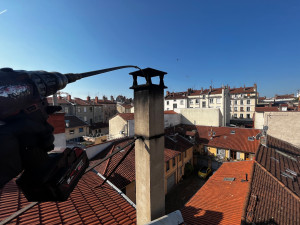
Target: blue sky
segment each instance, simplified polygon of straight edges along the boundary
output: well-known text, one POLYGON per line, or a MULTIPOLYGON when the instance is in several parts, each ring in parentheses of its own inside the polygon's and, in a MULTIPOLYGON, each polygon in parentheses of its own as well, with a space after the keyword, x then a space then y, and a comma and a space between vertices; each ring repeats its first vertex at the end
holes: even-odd
MULTIPOLYGON (((110 67, 130 64, 162 70, 169 74, 164 78, 169 91, 183 91, 189 88, 208 88, 212 83, 214 87, 228 84, 232 87, 251 86, 256 82, 261 96, 272 96, 278 94, 295 93, 300 87, 300 1, 257 0, 183 1, 141 1, 121 0, 111 1, 89 0, 64 0, 39 1, 33 0, 0 0, 0 67, 11 67, 15 69, 57 71, 63 73, 74 72, 82 72, 110 67)), ((82 80, 68 86, 64 90, 77 97, 111 95, 116 96, 120 94, 132 97, 133 93, 129 88, 133 79, 127 74, 135 69, 125 69, 82 80)))

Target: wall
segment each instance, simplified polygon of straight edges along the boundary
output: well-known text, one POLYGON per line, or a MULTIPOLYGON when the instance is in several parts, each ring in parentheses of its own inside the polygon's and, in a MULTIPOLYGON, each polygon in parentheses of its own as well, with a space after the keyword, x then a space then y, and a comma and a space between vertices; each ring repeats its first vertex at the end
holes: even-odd
POLYGON ((264 121, 264 112, 255 112, 254 117, 254 128, 257 129, 263 129, 264 121))
POLYGON ((119 116, 116 116, 109 120, 109 133, 110 139, 120 138, 126 136, 127 136, 127 121, 126 121, 119 116), (124 134, 120 134, 121 131, 124 131, 124 134))
POLYGON ((218 127, 221 126, 222 122, 222 117, 221 113, 219 109, 214 109, 210 108, 206 109, 194 109, 188 108, 190 109, 178 109, 174 110, 178 113, 181 113, 181 122, 182 124, 195 125, 210 126, 214 126, 218 127))
POLYGON ((66 135, 65 133, 62 133, 58 134, 54 134, 54 146, 55 146, 54 150, 57 151, 64 150, 66 147, 66 135))
POLYGON ((136 203, 136 184, 134 180, 133 182, 126 186, 126 195, 132 202, 136 203))
POLYGON ((81 127, 68 128, 67 127, 65 132, 66 136, 66 140, 70 140, 71 139, 80 137, 88 135, 88 127, 86 126, 79 126, 81 127), (83 132, 79 132, 79 128, 83 128, 83 132), (74 134, 70 134, 70 130, 74 130, 74 134))
POLYGON ((187 99, 185 98, 183 99, 165 99, 164 102, 164 110, 173 110, 176 109, 172 106, 175 104, 177 104, 177 108, 188 108, 188 106, 187 99))
POLYGON ((179 114, 164 114, 164 119, 165 127, 173 126, 177 125, 181 123, 181 115, 179 114))
POLYGON ((88 158, 91 159, 101 152, 102 151, 107 148, 113 144, 113 142, 108 142, 106 143, 101 144, 97 145, 94 145, 86 148, 85 150, 88 158))
POLYGON ((300 112, 265 112, 264 115, 264 125, 268 125, 268 129, 267 134, 279 139, 286 141, 298 147, 300 147, 300 140, 299 136, 300 130, 300 112))

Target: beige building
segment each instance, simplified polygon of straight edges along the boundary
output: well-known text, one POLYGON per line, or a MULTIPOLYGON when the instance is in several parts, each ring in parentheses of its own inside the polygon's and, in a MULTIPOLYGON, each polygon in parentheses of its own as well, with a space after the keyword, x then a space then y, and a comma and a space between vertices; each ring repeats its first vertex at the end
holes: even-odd
POLYGON ((116 115, 109 120, 109 138, 107 139, 113 139, 120 138, 124 137, 129 136, 129 137, 134 135, 134 114, 132 113, 122 113, 116 115))
POLYGON ((230 124, 239 125, 237 126, 253 127, 253 117, 257 103, 258 97, 257 89, 257 85, 255 83, 253 87, 246 87, 234 88, 230 89, 230 124))
POLYGON ((78 117, 74 116, 65 116, 65 123, 66 127, 65 128, 66 140, 69 141, 81 141, 81 138, 84 136, 88 135, 89 132, 87 123, 79 119, 78 117))
POLYGON ((120 113, 132 113, 133 111, 133 105, 131 104, 125 104, 127 103, 120 104, 118 103, 116 107, 117 107, 117 112, 120 113))

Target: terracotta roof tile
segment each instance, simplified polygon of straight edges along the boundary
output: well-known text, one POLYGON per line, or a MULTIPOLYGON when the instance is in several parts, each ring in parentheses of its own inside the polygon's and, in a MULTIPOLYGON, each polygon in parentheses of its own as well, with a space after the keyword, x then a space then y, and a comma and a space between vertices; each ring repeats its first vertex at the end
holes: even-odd
POLYGON ((65 114, 63 113, 56 113, 51 115, 50 115, 48 119, 48 123, 54 127, 54 132, 53 132, 54 134, 65 133, 65 114))
POLYGON ((255 93, 256 91, 255 92, 255 87, 242 87, 238 88, 234 88, 230 89, 230 94, 234 94, 249 93, 255 93))
POLYGON ((167 110, 163 112, 165 113, 163 114, 179 114, 177 113, 173 110, 167 110))
POLYGON ((119 116, 125 120, 125 121, 130 120, 134 120, 134 113, 120 113, 115 116, 119 116))
POLYGON ((187 92, 173 92, 168 94, 167 94, 165 98, 165 100, 176 99, 187 99, 187 94, 188 96, 187 92))
POLYGON ((254 153, 257 151, 259 144, 259 140, 254 139, 253 141, 249 141, 247 137, 255 137, 260 131, 257 129, 238 128, 224 127, 219 127, 199 126, 195 126, 198 132, 199 138, 201 143, 205 145, 215 147, 235 150, 245 152, 254 153), (211 128, 215 133, 215 137, 211 138, 209 135, 211 128), (231 131, 235 131, 235 134, 231 134, 231 131))
POLYGON ((191 198, 181 211, 184 221, 187 225, 196 224, 194 225, 203 224, 240 224, 243 211, 243 207, 252 177, 251 176, 251 172, 254 162, 252 161, 243 161, 239 162, 223 163, 222 165, 197 193, 191 198), (248 182, 241 182, 245 177, 246 172, 248 175, 248 182), (235 178, 235 181, 224 181, 224 178, 235 178))
MULTIPOLYGON (((120 216, 129 224, 135 224, 135 208, 128 203, 118 192, 106 183, 106 184, 100 187, 95 187, 100 185, 103 180, 93 172, 89 172, 84 175, 77 185, 67 201, 63 202, 49 202, 39 203, 27 211, 15 218, 10 224, 118 224, 120 216)), ((16 186, 14 181, 10 181, 4 188, 0 190, 0 195, 1 199, 0 204, 0 220, 4 219, 23 207, 29 204, 21 192, 16 186), (11 201, 5 201, 5 199, 9 199, 11 201)))

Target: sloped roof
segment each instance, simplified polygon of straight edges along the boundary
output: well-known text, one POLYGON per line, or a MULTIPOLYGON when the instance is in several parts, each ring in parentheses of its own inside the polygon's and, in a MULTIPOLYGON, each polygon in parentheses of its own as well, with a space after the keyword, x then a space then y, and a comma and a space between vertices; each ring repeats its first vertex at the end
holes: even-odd
POLYGON ((238 128, 224 127, 197 126, 196 127, 198 133, 200 142, 208 146, 234 150, 239 151, 253 153, 257 151, 259 144, 259 140, 254 139, 254 141, 249 141, 247 137, 255 137, 261 131, 257 129, 238 128), (215 133, 215 137, 211 138, 208 133, 211 133, 211 128, 215 133), (231 134, 231 131, 235 131, 235 134, 231 134))
POLYGON ((222 88, 213 88, 210 90, 211 89, 197 90, 193 90, 190 95, 191 96, 205 95, 209 94, 210 95, 218 94, 222 94, 222 88))
MULTIPOLYGON (((122 189, 135 180, 135 149, 133 149, 115 171, 112 175, 109 180, 119 188, 122 189)), ((187 141, 182 138, 177 137, 177 142, 172 141, 165 137, 165 143, 164 158, 165 162, 173 158, 186 150, 187 150, 193 146, 190 142, 187 141)), ((130 147, 127 147, 124 151, 120 152, 104 162, 99 165, 95 168, 98 172, 106 176, 113 170, 120 160, 126 153, 130 147)), ((113 144, 113 146, 100 153, 92 159, 90 164, 94 165, 103 159, 103 158, 120 149, 128 143, 132 142, 133 138, 129 138, 131 139, 119 140, 113 144)))
POLYGON ((88 126, 88 124, 77 117, 78 116, 68 115, 70 116, 65 116, 65 121, 69 120, 67 121, 69 121, 69 126, 66 128, 72 128, 77 127, 88 126))
POLYGON ((169 93, 167 96, 166 94, 165 100, 176 99, 187 99, 187 94, 188 96, 187 92, 173 92, 169 93))
POLYGON ((256 91, 255 92, 255 87, 242 87, 238 88, 234 88, 230 89, 230 94, 235 94, 250 93, 255 93, 256 91))
MULTIPOLYGON (((136 209, 113 188, 107 183, 100 187, 99 186, 103 181, 99 176, 92 172, 87 172, 81 179, 66 202, 49 202, 39 203, 23 213, 22 213, 11 221, 10 224, 92 224, 134 224, 136 221, 136 209)), ((9 181, 0 192, 0 220, 3 220, 17 211, 27 206, 29 203, 13 181, 9 181)))
POLYGON ((294 98, 295 97, 294 94, 288 94, 284 95, 277 95, 276 94, 275 99, 283 99, 294 98))
POLYGON ((253 177, 251 185, 251 189, 247 199, 247 203, 243 217, 243 224, 267 224, 288 225, 300 224, 300 202, 299 198, 295 197, 291 192, 287 190, 285 186, 281 184, 278 180, 257 163, 255 163, 253 177))
POLYGON ((126 121, 130 120, 134 120, 134 113, 120 113, 115 116, 119 116, 126 121))
POLYGON ((225 224, 240 224, 247 192, 252 178, 251 173, 254 162, 252 161, 242 161, 240 162, 236 162, 224 163, 204 185, 188 202, 181 211, 185 224, 189 225, 208 224, 206 225, 225 224), (224 181, 224 178, 235 178, 235 181, 224 181), (248 175, 248 182, 241 182, 242 179, 246 180, 246 172, 248 175))
MULTIPOLYGON (((61 98, 57 97, 57 103, 60 104, 70 104, 70 105, 72 104, 63 98, 61 98)), ((53 97, 47 97, 47 100, 48 104, 52 105, 53 103, 53 97)))

